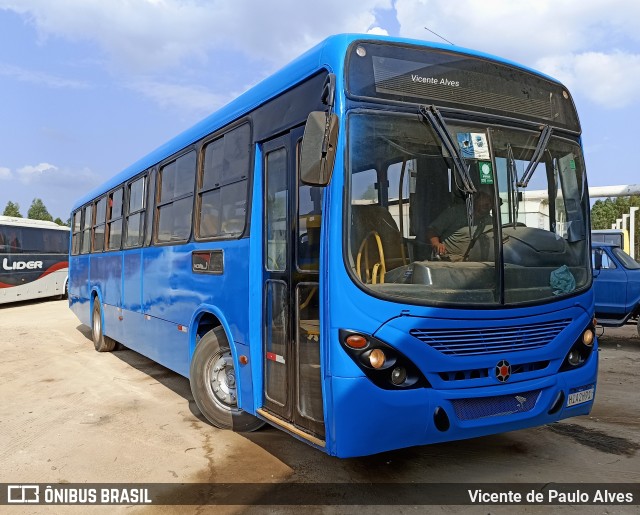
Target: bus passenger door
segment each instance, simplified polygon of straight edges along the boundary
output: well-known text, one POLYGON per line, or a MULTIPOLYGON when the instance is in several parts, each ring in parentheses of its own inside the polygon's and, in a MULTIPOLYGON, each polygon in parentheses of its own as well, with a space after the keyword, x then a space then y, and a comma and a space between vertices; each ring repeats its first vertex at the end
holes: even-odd
POLYGON ((324 424, 320 367, 319 276, 322 188, 299 184, 298 177, 299 151, 304 128, 300 127, 263 145, 264 165, 264 228, 263 367, 264 379, 263 404, 265 409, 286 425, 294 425, 293 429, 324 440, 324 424))

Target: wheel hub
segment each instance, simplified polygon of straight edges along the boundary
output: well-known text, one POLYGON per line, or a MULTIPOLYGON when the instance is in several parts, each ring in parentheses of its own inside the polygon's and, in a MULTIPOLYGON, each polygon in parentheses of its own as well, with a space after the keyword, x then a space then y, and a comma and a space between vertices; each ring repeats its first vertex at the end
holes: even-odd
POLYGON ((237 404, 237 398, 235 372, 232 358, 230 353, 213 358, 211 367, 209 380, 212 392, 216 400, 228 407, 235 407, 237 404))

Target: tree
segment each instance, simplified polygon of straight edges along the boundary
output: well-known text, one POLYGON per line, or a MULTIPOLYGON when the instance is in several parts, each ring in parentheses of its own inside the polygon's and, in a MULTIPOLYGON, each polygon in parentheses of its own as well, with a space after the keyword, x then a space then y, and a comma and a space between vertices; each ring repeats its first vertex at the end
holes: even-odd
POLYGON ((19 210, 19 204, 17 203, 13 203, 12 201, 8 201, 3 213, 4 216, 9 216, 22 218, 22 216, 19 210))
POLYGON ((53 222, 61 226, 66 226, 66 225, 62 220, 62 219, 58 217, 52 221, 55 221, 53 222))
POLYGON ((40 198, 35 198, 32 203, 29 209, 27 214, 28 218, 33 219, 40 220, 53 221, 53 217, 49 213, 46 207, 43 202, 40 198))

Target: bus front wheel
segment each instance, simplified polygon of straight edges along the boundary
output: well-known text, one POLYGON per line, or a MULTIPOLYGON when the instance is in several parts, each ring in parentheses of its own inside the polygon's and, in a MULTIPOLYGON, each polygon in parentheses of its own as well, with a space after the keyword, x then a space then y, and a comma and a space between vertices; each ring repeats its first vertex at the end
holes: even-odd
POLYGON ((92 321, 92 337, 94 345, 96 351, 101 352, 110 352, 114 350, 116 343, 114 340, 109 337, 104 335, 102 324, 102 311, 100 302, 96 296, 94 303, 92 321))
POLYGON ((197 344, 190 367, 190 386, 197 406, 206 419, 216 427, 242 432, 248 432, 256 430, 264 425, 263 421, 240 409, 237 404, 236 376, 232 356, 223 327, 218 327, 205 334, 197 344))

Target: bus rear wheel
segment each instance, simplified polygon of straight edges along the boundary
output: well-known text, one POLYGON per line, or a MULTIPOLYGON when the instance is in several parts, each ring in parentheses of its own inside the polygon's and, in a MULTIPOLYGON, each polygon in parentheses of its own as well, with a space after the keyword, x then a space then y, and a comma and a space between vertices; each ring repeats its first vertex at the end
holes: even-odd
POLYGON ((101 303, 96 296, 94 303, 92 321, 92 337, 94 345, 96 351, 101 352, 109 352, 113 351, 116 345, 116 341, 109 337, 104 335, 102 324, 102 314, 101 303))
POLYGON ((256 430, 264 425, 263 421, 240 409, 237 404, 236 376, 232 356, 223 327, 218 327, 206 333, 197 344, 190 367, 190 385, 197 407, 206 419, 213 425, 222 429, 230 429, 241 432, 248 432, 256 430))

